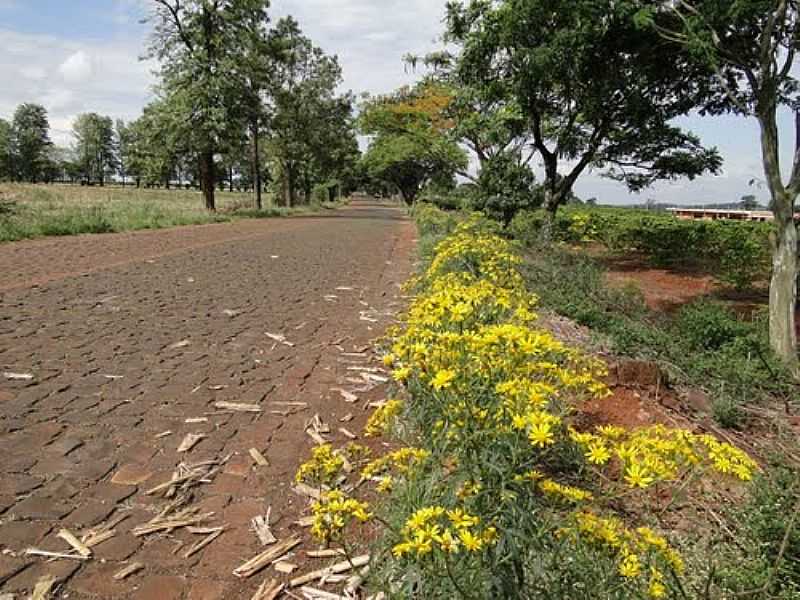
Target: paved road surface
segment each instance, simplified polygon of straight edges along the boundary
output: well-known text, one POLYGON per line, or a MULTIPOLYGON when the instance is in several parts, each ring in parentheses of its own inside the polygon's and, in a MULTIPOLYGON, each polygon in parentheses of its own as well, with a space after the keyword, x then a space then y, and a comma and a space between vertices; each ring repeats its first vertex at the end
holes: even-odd
MULTIPOLYGON (((349 404, 331 388, 358 389, 359 368, 374 358, 357 356, 384 328, 401 305, 399 285, 410 274, 414 229, 398 208, 362 203, 318 216, 217 225, 141 233, 42 240, 0 245, 0 578, 0 591, 26 595, 44 575, 59 577, 60 597, 75 599, 104 598, 147 600, 249 598, 271 570, 244 581, 231 576, 234 568, 262 550, 249 525, 251 519, 272 507, 273 530, 280 539, 297 532, 305 537, 304 548, 313 547, 304 530, 292 524, 305 511, 307 500, 290 491, 293 474, 313 443, 303 430, 315 413, 332 428, 331 441, 345 443, 340 426, 359 434, 367 414, 364 403, 382 398, 383 388, 359 392, 360 403, 349 404), (230 457, 211 482, 192 488, 190 505, 215 514, 208 524, 228 528, 216 541, 187 559, 185 549, 203 538, 185 531, 137 537, 130 530, 152 519, 171 501, 162 494, 148 495, 144 492, 171 479, 178 465, 220 460, 230 457), (65 553, 70 547, 55 535, 64 527, 79 535, 118 521, 112 538, 94 547, 91 561, 48 561, 23 555, 28 547, 65 553), (258 404, 260 414, 219 411, 215 402, 258 404), (111 576, 131 562, 142 562, 144 569, 119 583, 111 576), (206 435, 189 451, 180 455, 176 450, 187 434, 206 435), (270 460, 270 467, 256 466, 248 450, 258 448, 270 460), (290 402, 308 403, 308 409, 291 414, 290 402), (266 333, 285 336, 290 345, 277 342, 266 333), (356 417, 351 423, 339 422, 348 412, 356 417), (8 378, 11 374, 33 376, 29 379, 8 378)), ((307 568, 312 566, 300 550, 292 560, 307 568)))

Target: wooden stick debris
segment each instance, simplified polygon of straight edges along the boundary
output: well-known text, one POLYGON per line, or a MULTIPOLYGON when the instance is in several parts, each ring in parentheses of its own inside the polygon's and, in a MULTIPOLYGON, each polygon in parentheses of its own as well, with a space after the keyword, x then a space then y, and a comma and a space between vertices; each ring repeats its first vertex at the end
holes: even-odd
POLYGON ((271 531, 269 521, 270 523, 271 507, 267 511, 266 517, 259 515, 255 517, 251 520, 251 525, 253 530, 256 534, 262 546, 267 546, 277 543, 277 540, 271 531))
POLYGON ((266 457, 256 448, 252 448, 248 451, 250 455, 258 466, 266 467, 270 466, 270 464, 266 457))
POLYGON ((189 451, 198 443, 203 439, 208 436, 204 434, 194 434, 190 433, 185 436, 183 440, 177 449, 177 453, 184 453, 189 451))
POLYGON ((25 551, 25 555, 30 556, 40 556, 49 558, 77 560, 83 561, 88 559, 78 554, 63 553, 46 551, 35 548, 29 548, 25 551))
POLYGON ((284 591, 285 585, 274 579, 270 580, 264 581, 253 596, 251 600, 276 600, 280 594, 284 591))
POLYGON ((345 401, 349 403, 353 403, 357 402, 359 398, 354 394, 348 391, 338 388, 331 390, 339 393, 345 401))
POLYGON ((274 564, 275 570, 283 574, 291 575, 294 571, 298 569, 298 566, 292 563, 282 561, 274 564))
POLYGON ((347 600, 346 596, 343 596, 325 591, 306 586, 300 589, 300 591, 306 599, 311 600, 347 600))
POLYGON ((133 535, 138 537, 162 531, 170 532, 176 529, 198 524, 203 522, 214 516, 213 512, 201 514, 197 514, 197 509, 187 509, 178 513, 172 517, 167 517, 159 515, 147 523, 136 527, 132 531, 133 535))
POLYGON ((345 555, 344 549, 324 549, 322 550, 314 550, 306 551, 306 555, 311 558, 331 558, 345 555))
POLYGON ((324 445, 328 443, 328 440, 327 440, 317 432, 310 428, 305 430, 307 435, 312 438, 313 441, 318 445, 324 445))
POLYGON ((57 537, 63 540, 84 558, 88 558, 92 556, 92 550, 88 547, 71 532, 67 529, 62 529, 58 532, 57 537))
POLYGON ((6 379, 13 381, 29 381, 33 380, 34 376, 28 373, 20 373, 4 372, 3 375, 6 379))
POLYGON ((126 566, 115 574, 114 573, 113 579, 119 581, 123 580, 135 573, 143 569, 144 565, 141 563, 136 562, 126 566))
POLYGON ((52 575, 46 575, 39 579, 39 580, 36 584, 31 596, 31 600, 45 600, 49 598, 52 590, 57 581, 56 577, 52 575))
POLYGON ((367 565, 370 561, 370 555, 362 555, 349 560, 343 561, 326 568, 317 570, 291 580, 289 586, 294 588, 316 580, 320 580, 330 575, 339 574, 367 565))
POLYGON ((275 334, 267 332, 265 335, 272 340, 282 344, 289 347, 294 347, 296 344, 289 342, 285 336, 281 334, 275 334))
POLYGON ((213 404, 215 408, 226 411, 250 413, 261 413, 262 409, 259 405, 253 404, 248 404, 220 401, 213 404))
POLYGON ((308 485, 304 483, 299 483, 294 486, 293 490, 300 495, 306 496, 311 498, 318 501, 321 497, 321 491, 308 485))
POLYGON ((343 428, 339 428, 339 432, 340 432, 351 440, 355 440, 359 438, 357 436, 345 428, 341 427, 343 428))
POLYGON ((224 533, 226 527, 219 527, 215 531, 211 531, 207 537, 191 546, 183 555, 184 558, 188 558, 195 554, 210 544, 224 533))
POLYGON ((300 544, 302 540, 298 537, 294 537, 280 543, 251 559, 235 569, 233 572, 234 576, 245 578, 250 577, 271 563, 277 558, 282 556, 300 544))

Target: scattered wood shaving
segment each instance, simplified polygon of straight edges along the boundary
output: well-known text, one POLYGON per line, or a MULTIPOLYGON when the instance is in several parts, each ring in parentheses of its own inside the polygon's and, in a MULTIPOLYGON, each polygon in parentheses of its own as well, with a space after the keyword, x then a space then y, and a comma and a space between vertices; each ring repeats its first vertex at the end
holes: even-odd
POLYGON ((361 375, 362 378, 369 383, 387 383, 389 380, 389 378, 385 376, 379 375, 372 373, 362 372, 361 375))
POLYGON ((284 591, 285 585, 276 580, 272 579, 273 580, 268 580, 262 583, 251 600, 276 600, 283 591, 284 591))
POLYGON ((184 453, 189 451, 199 442, 208 436, 205 434, 193 434, 191 433, 186 435, 181 443, 177 449, 177 453, 184 453))
POLYGON ((123 580, 135 573, 143 569, 144 565, 141 563, 136 562, 128 565, 113 575, 113 579, 118 581, 123 580))
POLYGON ((298 566, 294 564, 286 562, 278 562, 274 564, 275 570, 283 574, 289 575, 298 569, 298 566))
POLYGON ((320 580, 329 575, 339 574, 365 566, 370 562, 370 555, 362 555, 355 558, 337 563, 329 567, 311 572, 291 580, 289 586, 294 588, 316 580, 320 580))
POLYGON ((359 400, 358 396, 352 393, 342 389, 336 389, 331 390, 339 393, 343 397, 346 402, 350 403, 354 403, 359 400))
POLYGON ((349 439, 354 440, 358 439, 358 436, 357 436, 345 428, 341 427, 343 428, 339 428, 339 431, 344 435, 349 438, 349 439))
POLYGON ((206 423, 210 420, 206 417, 199 417, 197 418, 189 418, 185 419, 185 423, 188 424, 195 424, 206 423))
POLYGON ((29 548, 25 551, 25 555, 30 556, 40 556, 50 558, 62 559, 77 560, 83 561, 88 559, 78 554, 52 552, 33 548, 29 548))
POLYGON ((351 421, 355 418, 351 412, 340 418, 340 422, 346 423, 351 421))
POLYGON ((318 501, 321 497, 321 493, 319 489, 310 486, 304 483, 299 483, 294 486, 293 490, 300 495, 306 496, 311 498, 318 501))
POLYGON ((265 335, 274 341, 282 344, 289 347, 295 347, 294 343, 289 342, 285 336, 281 334, 275 334, 266 332, 265 335))
POLYGON ((84 558, 88 558, 92 556, 92 550, 88 547, 71 532, 67 529, 63 528, 58 532, 57 537, 63 540, 84 558))
POLYGON ((317 445, 324 445, 329 442, 325 438, 315 431, 311 429, 306 429, 306 434, 310 436, 317 445))
POLYGON ((252 448, 248 451, 250 455, 258 466, 266 467, 270 466, 270 464, 266 457, 256 448, 252 448))
POLYGON ((233 572, 234 576, 246 578, 253 575, 271 563, 276 558, 282 556, 300 544, 302 540, 298 536, 284 541, 251 559, 235 569, 233 572))
POLYGON ((174 432, 170 431, 165 431, 155 436, 157 440, 158 439, 161 439, 170 436, 174 432))
POLYGON ((262 546, 267 546, 277 543, 277 541, 270 529, 270 523, 271 507, 269 507, 266 516, 258 515, 251 520, 251 525, 253 530, 256 534, 262 546))
POLYGON ((237 412, 254 413, 261 413, 262 409, 259 405, 236 403, 220 401, 215 403, 214 407, 221 410, 237 412))
POLYGON ((340 595, 321 590, 306 586, 304 586, 300 591, 307 600, 349 600, 344 596, 340 596, 340 595))
POLYGON ((305 553, 308 557, 313 558, 332 558, 340 556, 345 556, 345 553, 343 549, 324 549, 322 550, 314 550, 306 551, 305 553))
POLYGON ((293 522, 293 524, 303 528, 307 528, 312 526, 314 521, 314 516, 307 516, 293 522))
POLYGON ((205 521, 214 516, 213 512, 199 514, 196 508, 189 508, 178 512, 173 517, 160 515, 145 524, 138 526, 132 530, 133 535, 139 537, 150 534, 163 531, 168 533, 180 528, 196 525, 205 521))
POLYGON ((14 381, 29 381, 34 379, 34 375, 27 373, 20 373, 4 372, 3 375, 6 379, 14 381))
POLYGON ((39 579, 35 586, 30 600, 45 600, 49 598, 52 590, 57 581, 56 577, 52 575, 46 575, 39 579))
POLYGON ((188 340, 183 340, 178 342, 177 342, 168 347, 170 348, 168 349, 178 349, 183 348, 189 346, 191 342, 188 340))
POLYGON ((224 527, 219 527, 215 531, 211 531, 207 536, 207 537, 191 546, 183 555, 184 558, 189 558, 210 544, 224 533, 225 529, 224 527))

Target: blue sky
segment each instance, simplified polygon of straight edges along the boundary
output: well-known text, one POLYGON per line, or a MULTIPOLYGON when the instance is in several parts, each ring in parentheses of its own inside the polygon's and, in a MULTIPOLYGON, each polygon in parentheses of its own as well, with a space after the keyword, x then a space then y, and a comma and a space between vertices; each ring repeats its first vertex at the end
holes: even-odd
MULTIPOLYGON (((71 124, 77 113, 95 111, 126 119, 134 119, 151 96, 154 65, 139 60, 145 50, 148 25, 139 23, 153 0, 0 0, 0 99, 0 117, 9 117, 18 103, 30 101, 43 103, 49 112, 55 141, 69 145, 71 124)), ((344 68, 345 87, 357 92, 385 92, 411 81, 412 76, 404 72, 400 57, 407 52, 421 53, 434 47, 440 32, 445 0, 274 0, 273 15, 293 14, 307 33, 328 52, 338 54, 344 68)), ((707 144, 719 146, 725 158, 724 173, 718 177, 659 184, 637 196, 630 195, 620 186, 591 173, 583 177, 576 186, 579 195, 610 203, 630 203, 652 198, 665 202, 692 203, 733 201, 750 192, 766 200, 766 190, 748 186, 750 180, 762 176, 756 121, 735 117, 711 118, 689 117, 683 122, 707 144)), ((780 122, 784 161, 788 164, 793 151, 792 122, 787 113, 780 122)))

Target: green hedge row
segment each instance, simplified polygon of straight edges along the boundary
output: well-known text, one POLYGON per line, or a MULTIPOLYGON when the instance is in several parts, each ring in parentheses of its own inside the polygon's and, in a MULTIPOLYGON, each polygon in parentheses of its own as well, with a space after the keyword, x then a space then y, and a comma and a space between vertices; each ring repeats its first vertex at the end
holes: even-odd
MULTIPOLYGON (((691 221, 678 219, 669 214, 621 209, 568 209, 558 212, 553 230, 554 238, 569 243, 598 242, 616 252, 639 252, 648 256, 657 264, 679 264, 685 266, 701 266, 708 269, 721 280, 738 288, 746 288, 770 276, 770 255, 768 239, 771 225, 764 223, 725 221, 691 221)), ((545 216, 543 211, 527 211, 517 215, 510 227, 512 236, 531 245, 537 243, 545 216)))

